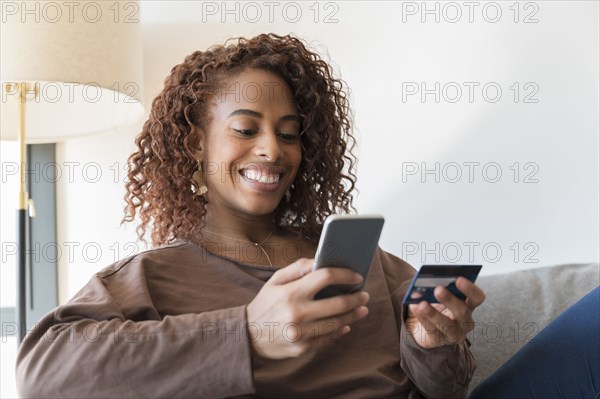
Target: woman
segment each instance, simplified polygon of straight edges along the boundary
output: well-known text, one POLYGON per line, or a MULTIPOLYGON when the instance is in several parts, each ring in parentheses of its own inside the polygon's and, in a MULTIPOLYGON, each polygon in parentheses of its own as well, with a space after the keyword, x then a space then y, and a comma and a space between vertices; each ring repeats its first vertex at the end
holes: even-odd
POLYGON ((136 141, 138 150, 131 156, 125 221, 142 218, 138 231, 141 240, 149 228, 155 249, 124 259, 99 272, 70 302, 45 316, 23 342, 16 367, 22 396, 81 397, 220 397, 243 396, 284 397, 464 397, 475 366, 465 336, 473 327, 472 310, 484 301, 484 293, 467 279, 458 279, 457 286, 468 297, 464 303, 442 287, 435 288, 440 304, 432 306, 425 302, 402 309, 401 301, 414 271, 407 263, 380 249, 376 252, 363 292, 314 301, 314 295, 330 284, 357 284, 360 276, 348 270, 333 267, 310 272, 323 220, 330 214, 351 211, 354 185, 351 124, 342 82, 332 76, 331 68, 297 38, 269 34, 191 54, 171 71, 161 94, 153 101, 150 117, 136 141))

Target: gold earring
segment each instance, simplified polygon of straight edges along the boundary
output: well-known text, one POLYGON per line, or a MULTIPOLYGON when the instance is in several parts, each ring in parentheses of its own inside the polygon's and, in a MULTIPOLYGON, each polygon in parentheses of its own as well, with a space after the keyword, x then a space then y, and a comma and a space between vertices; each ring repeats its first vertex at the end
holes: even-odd
POLYGON ((198 162, 198 166, 197 170, 193 173, 192 178, 196 183, 197 183, 198 187, 195 192, 196 197, 197 196, 201 196, 205 194, 208 190, 206 185, 204 181, 204 177, 202 169, 201 161, 199 159, 198 162))

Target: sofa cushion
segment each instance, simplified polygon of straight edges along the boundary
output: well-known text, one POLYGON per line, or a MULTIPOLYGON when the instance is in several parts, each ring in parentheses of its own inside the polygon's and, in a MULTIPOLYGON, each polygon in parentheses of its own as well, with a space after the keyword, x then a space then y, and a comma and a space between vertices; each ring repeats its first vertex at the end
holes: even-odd
POLYGON ((561 313, 600 284, 599 264, 594 263, 589 264, 574 264, 545 267, 496 275, 481 276, 476 283, 486 292, 486 301, 473 313, 476 325, 468 337, 472 344, 471 350, 477 361, 478 367, 474 375, 470 386, 471 390, 500 366, 528 341, 534 339, 538 332, 561 313))

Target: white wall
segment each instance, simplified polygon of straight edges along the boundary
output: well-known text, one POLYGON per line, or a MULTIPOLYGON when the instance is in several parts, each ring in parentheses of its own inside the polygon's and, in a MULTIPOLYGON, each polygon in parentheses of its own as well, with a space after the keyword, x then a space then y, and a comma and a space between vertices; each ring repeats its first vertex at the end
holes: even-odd
MULTIPOLYGON (((240 23, 234 23, 235 14, 222 15, 221 2, 198 2, 144 2, 142 12, 144 43, 146 105, 150 104, 171 69, 189 53, 223 41, 227 37, 265 32, 296 33, 328 55, 349 86, 359 140, 359 190, 356 204, 360 212, 378 212, 387 216, 381 246, 413 263, 483 262, 486 274, 568 262, 598 262, 599 252, 599 121, 599 27, 597 2, 530 2, 527 9, 520 3, 519 23, 514 22, 513 2, 478 2, 471 24, 465 3, 427 3, 429 9, 440 8, 440 23, 434 21, 435 15, 410 14, 422 2, 343 2, 317 3, 320 11, 315 24, 314 2, 300 3, 302 18, 296 23, 285 22, 296 18, 291 7, 283 17, 284 2, 274 9, 273 23, 269 23, 268 7, 257 1, 263 16, 256 24, 243 20, 256 17, 253 9, 238 4, 240 23), (428 89, 454 82, 464 90, 457 103, 447 101, 456 96, 451 83, 437 104, 432 93, 422 102, 419 95, 403 97, 403 88, 418 86, 424 81, 428 89), (502 94, 498 102, 485 101, 481 87, 488 83, 501 87, 502 94), (415 167, 434 168, 436 161, 440 166, 440 181, 436 184, 434 175, 407 174, 415 167), (525 103, 523 97, 537 87, 536 103, 525 103), (465 162, 478 162, 471 183, 465 162), (466 83, 479 84, 470 103, 466 83), (456 24, 446 21, 454 16, 459 5, 463 17, 456 24), (503 14, 497 23, 486 22, 495 18, 495 4, 503 14), (515 103, 514 97, 514 82, 518 83, 521 98, 515 103), (461 166, 462 179, 453 184, 457 166, 461 166), (494 179, 497 167, 503 174, 497 183, 485 181, 494 179), (519 177, 515 180, 514 163, 519 162, 519 177), (522 23, 527 14, 538 23, 522 23), (338 21, 324 24, 326 14, 338 21), (205 12, 213 7, 219 8, 214 16, 205 12)), ((59 187, 59 242, 78 242, 73 261, 61 260, 61 303, 73 294, 98 270, 135 249, 133 227, 121 228, 123 185, 114 181, 113 164, 124 165, 140 126, 125 133, 70 141, 59 146, 58 162, 100 163, 104 177, 94 184, 80 174, 72 183, 62 178, 59 187), (100 247, 101 253, 97 260, 94 249, 100 247)))
POLYGON ((57 185, 57 239, 62 249, 58 263, 59 275, 59 303, 64 303, 78 291, 96 271, 122 258, 145 249, 144 244, 137 242, 134 224, 120 225, 125 203, 123 199, 127 157, 135 150, 134 137, 141 128, 141 122, 136 127, 103 135, 71 140, 57 145, 57 163, 62 167, 62 176, 57 185))

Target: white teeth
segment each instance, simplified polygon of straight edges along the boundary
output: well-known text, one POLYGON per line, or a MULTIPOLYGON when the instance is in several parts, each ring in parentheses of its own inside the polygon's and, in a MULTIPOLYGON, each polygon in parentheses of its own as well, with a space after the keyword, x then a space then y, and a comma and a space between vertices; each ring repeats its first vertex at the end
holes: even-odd
POLYGON ((252 169, 245 169, 240 172, 246 177, 251 180, 263 183, 271 184, 278 183, 280 176, 279 174, 271 175, 260 175, 258 170, 252 169))

